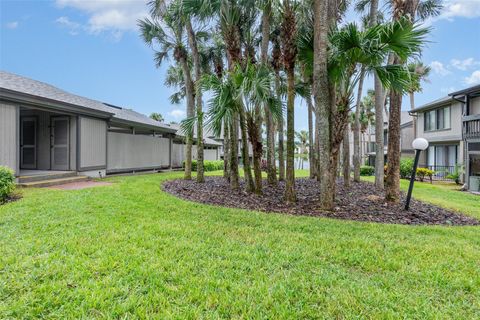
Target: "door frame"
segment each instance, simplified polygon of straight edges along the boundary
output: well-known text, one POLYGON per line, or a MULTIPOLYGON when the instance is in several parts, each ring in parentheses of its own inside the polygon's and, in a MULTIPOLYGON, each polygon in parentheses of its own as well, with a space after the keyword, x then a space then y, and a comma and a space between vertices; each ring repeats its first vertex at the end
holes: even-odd
POLYGON ((38 139, 39 125, 38 116, 34 115, 30 116, 20 116, 20 127, 19 148, 20 152, 19 161, 20 159, 19 168, 22 169, 28 169, 33 170, 37 169, 38 163, 38 139), (23 146, 23 120, 26 120, 24 119, 33 120, 34 120, 35 125, 34 132, 34 165, 30 167, 31 166, 24 166, 23 161, 23 154, 22 150, 23 146))
POLYGON ((57 116, 52 115, 50 118, 50 170, 57 170, 61 171, 65 170, 66 171, 70 170, 70 154, 71 150, 70 135, 70 116, 65 115, 61 115, 57 116), (53 167, 55 167, 54 162, 54 121, 60 119, 68 120, 67 121, 67 141, 66 145, 67 149, 67 168, 65 169, 58 169, 53 167))

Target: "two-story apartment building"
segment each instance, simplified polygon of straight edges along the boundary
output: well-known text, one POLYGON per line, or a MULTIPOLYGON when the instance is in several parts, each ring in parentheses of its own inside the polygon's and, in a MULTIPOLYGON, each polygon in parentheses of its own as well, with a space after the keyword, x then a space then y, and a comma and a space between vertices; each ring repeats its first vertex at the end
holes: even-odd
POLYGON ((480 86, 476 86, 452 93, 447 96, 424 105, 412 110, 411 114, 417 117, 416 126, 417 137, 428 139, 430 146, 420 159, 420 166, 425 166, 435 171, 438 178, 454 172, 456 166, 462 166, 464 170, 463 180, 467 183, 470 190, 478 191, 478 184, 476 176, 480 176, 479 164, 480 158, 480 86))
POLYGON ((465 179, 468 186, 469 190, 473 191, 480 192, 480 85, 475 86, 451 93, 449 96, 456 101, 462 104, 462 135, 464 142, 464 155, 465 179))

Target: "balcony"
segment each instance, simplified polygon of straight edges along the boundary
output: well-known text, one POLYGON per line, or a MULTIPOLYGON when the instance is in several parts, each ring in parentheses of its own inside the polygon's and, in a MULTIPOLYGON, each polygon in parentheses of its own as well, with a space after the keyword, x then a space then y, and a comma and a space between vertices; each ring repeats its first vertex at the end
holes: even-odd
POLYGON ((463 118, 463 135, 464 139, 479 138, 480 138, 480 114, 475 115, 465 116, 463 118))

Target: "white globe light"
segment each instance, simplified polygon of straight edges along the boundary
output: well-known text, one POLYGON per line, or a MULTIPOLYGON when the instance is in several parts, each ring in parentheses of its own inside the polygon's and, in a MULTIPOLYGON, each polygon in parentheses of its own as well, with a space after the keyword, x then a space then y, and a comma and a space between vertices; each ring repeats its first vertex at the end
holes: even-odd
POLYGON ((422 138, 416 138, 412 143, 412 145, 413 149, 418 150, 422 150, 422 151, 427 149, 429 145, 428 141, 426 139, 422 138))

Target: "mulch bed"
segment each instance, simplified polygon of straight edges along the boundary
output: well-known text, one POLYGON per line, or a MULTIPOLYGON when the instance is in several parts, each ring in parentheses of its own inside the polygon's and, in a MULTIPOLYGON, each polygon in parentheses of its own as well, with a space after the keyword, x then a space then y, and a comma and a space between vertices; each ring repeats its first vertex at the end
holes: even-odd
POLYGON ((283 199, 285 185, 282 181, 277 187, 268 186, 264 181, 263 190, 263 195, 249 194, 243 190, 243 184, 240 191, 232 191, 223 177, 206 177, 205 183, 200 184, 190 180, 171 180, 164 183, 163 188, 166 192, 187 200, 213 205, 228 207, 298 215, 315 216, 360 221, 384 223, 416 225, 480 225, 478 220, 454 212, 440 207, 412 199, 409 212, 404 210, 405 194, 402 193, 400 204, 387 204, 384 200, 384 193, 376 189, 374 184, 365 182, 357 183, 352 182, 350 188, 345 188, 342 182, 337 182, 335 210, 331 211, 323 211, 318 206, 318 195, 319 185, 316 180, 308 179, 296 179, 297 202, 292 204, 286 203, 283 199))

